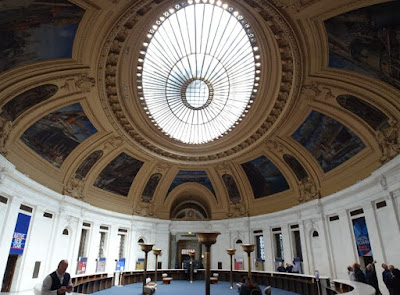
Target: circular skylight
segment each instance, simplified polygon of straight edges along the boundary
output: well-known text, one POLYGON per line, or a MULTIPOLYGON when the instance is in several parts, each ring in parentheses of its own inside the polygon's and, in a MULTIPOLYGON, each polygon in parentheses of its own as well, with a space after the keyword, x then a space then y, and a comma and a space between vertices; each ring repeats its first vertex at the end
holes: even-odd
POLYGON ((238 11, 220 1, 196 0, 178 4, 162 14, 149 31, 141 52, 138 65, 138 89, 141 102, 151 121, 163 132, 170 137, 187 144, 200 144, 210 142, 223 136, 232 130, 244 117, 254 100, 260 73, 256 43, 253 33, 249 24, 238 11))

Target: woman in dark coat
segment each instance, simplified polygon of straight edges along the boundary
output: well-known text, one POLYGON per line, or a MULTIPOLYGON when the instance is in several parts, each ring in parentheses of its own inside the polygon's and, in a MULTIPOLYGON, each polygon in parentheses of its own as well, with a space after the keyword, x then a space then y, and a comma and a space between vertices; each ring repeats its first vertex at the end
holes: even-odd
POLYGON ((381 295, 379 288, 377 277, 374 265, 372 264, 368 264, 366 268, 366 278, 367 284, 368 284, 375 288, 375 295, 381 295))

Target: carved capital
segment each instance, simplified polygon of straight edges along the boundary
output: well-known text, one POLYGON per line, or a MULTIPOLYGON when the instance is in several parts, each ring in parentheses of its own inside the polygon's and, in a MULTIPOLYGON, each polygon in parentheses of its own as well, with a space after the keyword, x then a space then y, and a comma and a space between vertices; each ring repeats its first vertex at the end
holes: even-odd
POLYGON ((154 203, 150 202, 151 203, 143 202, 139 202, 141 203, 137 205, 134 211, 136 214, 144 217, 151 217, 155 216, 154 203))
POLYGON ((301 181, 300 181, 298 185, 299 185, 300 196, 298 200, 301 203, 307 202, 312 200, 315 199, 319 199, 320 197, 320 192, 315 183, 309 176, 301 181))
POLYGON ((68 195, 76 199, 83 200, 84 198, 83 194, 84 184, 85 184, 84 180, 78 179, 73 177, 71 178, 70 178, 64 188, 64 194, 68 195))
POLYGON ((381 163, 384 164, 392 159, 400 153, 400 124, 396 120, 389 122, 389 126, 386 128, 377 132, 376 137, 380 147, 382 155, 380 159, 381 163))

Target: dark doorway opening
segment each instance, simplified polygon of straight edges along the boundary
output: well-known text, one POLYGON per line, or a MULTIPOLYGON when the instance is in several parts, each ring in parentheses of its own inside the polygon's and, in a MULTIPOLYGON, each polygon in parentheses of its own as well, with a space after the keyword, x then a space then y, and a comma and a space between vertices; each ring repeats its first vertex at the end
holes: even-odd
POLYGON ((10 254, 8 258, 6 267, 5 272, 3 278, 1 292, 10 292, 16 265, 17 263, 18 255, 14 255, 10 254))

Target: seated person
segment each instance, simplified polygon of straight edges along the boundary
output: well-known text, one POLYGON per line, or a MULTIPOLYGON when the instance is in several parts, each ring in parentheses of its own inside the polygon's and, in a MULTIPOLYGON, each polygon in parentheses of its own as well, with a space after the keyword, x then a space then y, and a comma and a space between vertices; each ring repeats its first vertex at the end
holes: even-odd
POLYGON ((241 295, 261 294, 261 290, 257 284, 250 278, 249 277, 245 277, 244 279, 244 283, 240 286, 239 293, 241 295), (258 290, 256 291, 253 290, 258 290), (258 293, 256 292, 259 291, 258 293))

